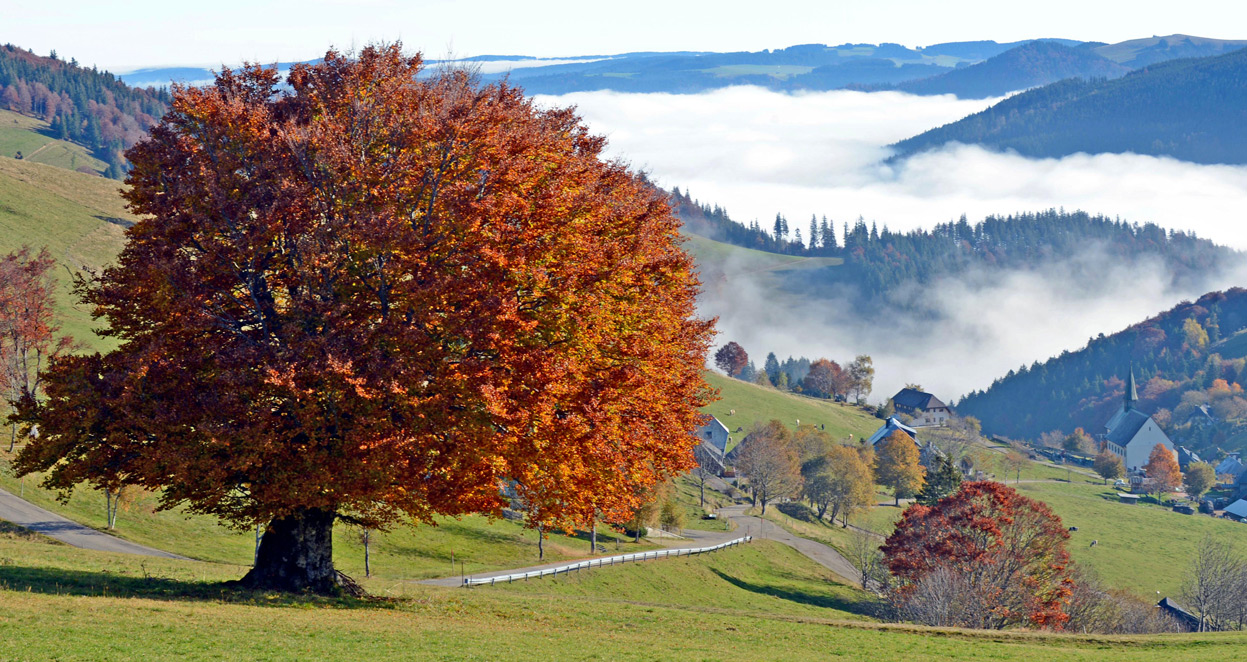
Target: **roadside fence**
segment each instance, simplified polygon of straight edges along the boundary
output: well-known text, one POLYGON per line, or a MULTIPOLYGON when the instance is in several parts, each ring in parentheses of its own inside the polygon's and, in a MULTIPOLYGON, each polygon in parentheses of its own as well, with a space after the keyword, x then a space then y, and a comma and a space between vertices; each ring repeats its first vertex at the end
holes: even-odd
POLYGON ((599 567, 619 565, 628 563, 665 558, 696 555, 713 552, 750 542, 753 536, 747 536, 709 547, 668 549, 634 553, 587 560, 529 572, 479 578, 467 577, 463 578, 463 586, 467 587, 483 585, 493 585, 499 583, 508 583, 519 580, 538 579, 546 577, 599 567))

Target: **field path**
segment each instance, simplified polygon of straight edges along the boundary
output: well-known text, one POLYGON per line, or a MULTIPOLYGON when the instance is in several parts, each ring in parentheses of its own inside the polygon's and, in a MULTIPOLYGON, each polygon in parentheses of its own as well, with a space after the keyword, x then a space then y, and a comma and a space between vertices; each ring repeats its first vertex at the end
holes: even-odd
POLYGON ((107 552, 123 553, 179 559, 187 558, 172 553, 148 547, 112 536, 85 526, 30 503, 4 490, 0 490, 0 518, 22 527, 79 548, 107 552))

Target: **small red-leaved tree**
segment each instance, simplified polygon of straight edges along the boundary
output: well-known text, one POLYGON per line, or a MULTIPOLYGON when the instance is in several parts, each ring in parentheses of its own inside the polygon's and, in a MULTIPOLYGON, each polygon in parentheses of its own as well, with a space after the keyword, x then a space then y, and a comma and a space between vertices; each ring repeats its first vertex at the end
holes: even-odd
MULTIPOLYGON (((0 258, 0 394, 5 404, 26 402, 32 406, 40 390, 40 373, 46 362, 70 345, 68 338, 56 338, 58 328, 53 321, 52 289, 55 285, 50 273, 56 262, 45 248, 33 256, 29 248, 24 248, 0 258)), ((9 451, 13 450, 16 438, 17 416, 11 414, 9 451)))
POLYGON ((129 483, 160 490, 163 508, 183 504, 240 528, 266 527, 248 587, 335 592, 340 580, 332 563, 332 529, 338 519, 370 529, 478 511, 498 515, 509 502, 501 487, 526 504, 531 524, 546 529, 628 519, 647 485, 692 468, 701 408, 712 395, 701 376, 713 325, 694 316, 698 282, 666 199, 622 163, 603 159, 604 140, 591 134, 570 109, 542 109, 506 83, 481 86, 465 71, 422 74, 421 58, 405 56, 397 46, 367 48, 355 59, 331 52, 318 64, 293 67, 284 90, 275 69, 224 70, 208 87, 176 88, 170 112, 127 156, 134 166, 126 196, 140 220, 115 265, 80 287, 116 349, 55 361, 47 374, 48 404, 38 413, 43 435, 17 458, 17 472, 49 471, 46 485, 65 490, 84 480, 106 489, 129 483))
POLYGON ((715 354, 714 359, 717 367, 731 377, 739 377, 744 369, 748 366, 749 359, 747 353, 742 346, 732 340, 718 350, 715 354))
POLYGON ((996 629, 1017 625, 1060 629, 1068 618, 1063 608, 1072 592, 1070 561, 1065 545, 1068 535, 1059 518, 1044 504, 1025 497, 1003 484, 987 481, 963 483, 959 491, 929 507, 916 505, 909 508, 881 549, 894 582, 888 591, 900 617, 933 625, 996 629))

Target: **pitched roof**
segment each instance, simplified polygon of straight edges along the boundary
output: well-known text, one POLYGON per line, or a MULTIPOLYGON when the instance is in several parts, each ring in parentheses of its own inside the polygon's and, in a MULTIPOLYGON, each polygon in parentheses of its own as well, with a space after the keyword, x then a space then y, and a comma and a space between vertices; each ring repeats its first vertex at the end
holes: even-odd
POLYGON ((1232 455, 1227 457, 1220 463, 1216 467, 1214 472, 1218 475, 1230 475, 1237 478, 1247 469, 1236 456, 1232 455))
POLYGON ((869 445, 873 446, 889 436, 893 432, 897 430, 903 431, 912 439, 917 443, 917 434, 915 429, 905 425, 894 417, 889 417, 887 420, 867 441, 869 445))
POLYGON ((716 417, 711 417, 709 421, 699 428, 697 429, 700 430, 707 428, 712 428, 716 426, 722 429, 723 432, 730 432, 728 428, 716 417))
POLYGON ((1247 518, 1247 500, 1240 499, 1224 508, 1225 512, 1240 518, 1247 518))
POLYGON ((900 391, 892 398, 893 404, 896 407, 914 410, 925 410, 939 408, 945 408, 948 406, 935 396, 915 389, 905 388, 900 391))
POLYGON ((1146 423, 1151 421, 1150 417, 1136 410, 1128 410, 1120 420, 1108 433, 1107 440, 1119 446, 1126 446, 1133 439, 1146 423))
POLYGON ((1201 461, 1199 455, 1187 447, 1183 446, 1179 446, 1177 449, 1179 461, 1180 465, 1188 465, 1192 463, 1197 463, 1201 461))

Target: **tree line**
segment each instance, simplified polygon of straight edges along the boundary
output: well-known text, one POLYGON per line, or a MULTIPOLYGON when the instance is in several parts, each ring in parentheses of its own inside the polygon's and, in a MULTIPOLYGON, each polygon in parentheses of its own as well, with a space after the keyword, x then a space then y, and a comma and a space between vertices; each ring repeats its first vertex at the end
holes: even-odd
POLYGON ((728 376, 762 386, 800 393, 819 398, 846 400, 850 398, 861 404, 872 390, 874 373, 873 361, 869 355, 859 355, 844 366, 837 362, 826 358, 821 358, 811 361, 806 357, 794 358, 790 356, 781 363, 774 352, 769 352, 761 369, 757 367, 743 347, 735 341, 730 341, 715 351, 714 358, 715 365, 728 376))
POLYGON ((98 158, 108 164, 105 176, 121 180, 129 166, 123 152, 137 143, 167 110, 172 98, 167 90, 132 88, 108 72, 82 66, 75 60, 64 61, 53 51, 47 58, 10 44, 0 45, 0 107, 49 122, 51 137, 83 144, 98 158))
POLYGON ((781 213, 768 228, 755 220, 743 225, 733 220, 722 207, 699 202, 677 188, 671 191, 671 200, 687 231, 718 241, 747 248, 789 255, 843 258, 843 265, 832 268, 795 270, 781 273, 787 287, 799 291, 814 291, 825 286, 844 285, 863 303, 875 303, 879 296, 909 282, 926 283, 940 276, 955 275, 975 269, 1032 269, 1043 263, 1084 253, 1091 245, 1101 248, 1105 259, 1133 259, 1143 255, 1160 259, 1176 285, 1198 285, 1204 282, 1208 273, 1237 259, 1237 252, 1187 232, 1168 230, 1150 223, 1140 225, 1117 218, 1053 209, 1040 212, 988 217, 971 224, 964 215, 956 221, 935 224, 932 228, 897 232, 859 218, 851 224, 813 216, 808 224, 790 223, 781 213))

